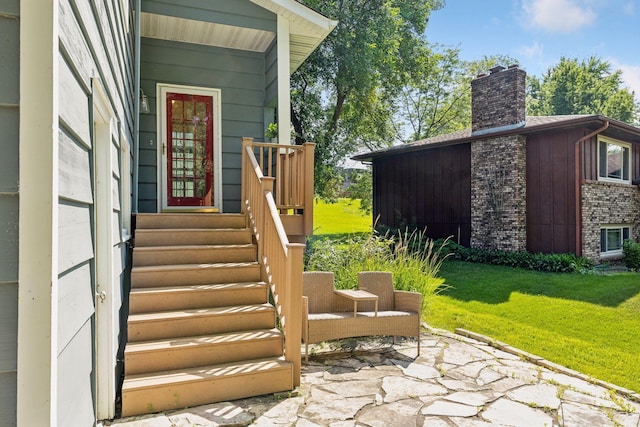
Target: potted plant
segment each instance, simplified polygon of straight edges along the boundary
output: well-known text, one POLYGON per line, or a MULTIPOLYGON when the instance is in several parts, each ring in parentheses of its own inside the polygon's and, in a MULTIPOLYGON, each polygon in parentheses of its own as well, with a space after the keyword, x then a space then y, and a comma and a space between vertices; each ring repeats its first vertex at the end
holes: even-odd
POLYGON ((276 123, 269 123, 267 127, 266 132, 265 134, 267 139, 274 143, 277 143, 278 137, 278 124, 276 123))

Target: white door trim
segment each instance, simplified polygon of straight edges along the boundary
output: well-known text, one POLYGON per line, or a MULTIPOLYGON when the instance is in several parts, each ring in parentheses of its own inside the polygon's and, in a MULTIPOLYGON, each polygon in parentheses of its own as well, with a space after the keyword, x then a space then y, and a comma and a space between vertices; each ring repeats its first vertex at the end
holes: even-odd
MULTIPOLYGON (((96 302, 95 306, 96 382, 96 419, 112 419, 115 415, 115 400, 116 390, 115 377, 117 360, 119 323, 118 316, 121 301, 115 287, 115 278, 113 272, 113 251, 114 247, 113 236, 113 190, 112 138, 120 136, 112 127, 117 120, 98 78, 92 78, 93 94, 93 120, 94 132, 93 151, 95 191, 94 201, 95 243, 95 258, 96 302)), ((120 236, 120 229, 116 235, 120 236)))
POLYGON ((159 167, 157 169, 158 212, 169 211, 199 211, 216 209, 222 213, 222 167, 221 98, 221 89, 158 83, 156 89, 157 100, 156 104, 158 142, 157 147, 157 159, 159 167), (213 206, 208 208, 169 207, 167 200, 167 159, 166 149, 167 145, 166 122, 166 93, 192 94, 212 97, 213 105, 213 154, 214 158, 213 167, 213 206))

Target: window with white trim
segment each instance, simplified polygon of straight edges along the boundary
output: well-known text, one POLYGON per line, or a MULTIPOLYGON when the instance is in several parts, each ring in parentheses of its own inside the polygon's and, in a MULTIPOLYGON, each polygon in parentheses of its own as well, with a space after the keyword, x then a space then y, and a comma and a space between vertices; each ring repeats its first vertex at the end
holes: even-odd
POLYGON ((622 225, 613 225, 600 228, 600 247, 601 255, 621 255, 624 240, 629 239, 631 230, 630 226, 622 225))
POLYGON ((630 173, 631 145, 610 138, 599 136, 598 141, 598 160, 599 180, 604 181, 620 182, 625 183, 630 183, 630 173))

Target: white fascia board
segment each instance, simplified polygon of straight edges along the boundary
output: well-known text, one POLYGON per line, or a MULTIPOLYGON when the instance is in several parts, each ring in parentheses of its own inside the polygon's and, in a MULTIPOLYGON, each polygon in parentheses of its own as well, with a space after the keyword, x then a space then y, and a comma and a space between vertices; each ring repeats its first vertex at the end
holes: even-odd
POLYGON ((324 34, 323 38, 332 31, 338 22, 330 19, 300 3, 294 0, 250 0, 254 3, 276 14, 282 15, 286 17, 291 21, 295 21, 295 18, 302 19, 317 27, 319 34, 324 34))

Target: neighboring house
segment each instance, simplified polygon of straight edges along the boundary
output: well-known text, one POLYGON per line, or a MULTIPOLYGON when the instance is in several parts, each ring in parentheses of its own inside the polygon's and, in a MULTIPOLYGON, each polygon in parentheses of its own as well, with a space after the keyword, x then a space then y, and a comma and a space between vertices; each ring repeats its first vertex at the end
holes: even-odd
POLYGON ((622 241, 627 238, 640 239, 640 190, 636 184, 640 174, 640 128, 599 115, 525 117, 525 72, 516 66, 498 67, 472 81, 472 128, 374 152, 358 155, 354 159, 373 163, 373 215, 382 224, 392 227, 414 226, 427 228, 428 235, 436 238, 452 236, 455 241, 467 246, 505 250, 553 253, 573 253, 584 256, 596 262, 613 257, 620 257, 622 241))
POLYGON ((293 0, 177 0, 173 1, 129 0, 32 2, 27 0, 0 0, 0 131, 3 153, 0 157, 0 423, 4 426, 90 426, 116 415, 116 395, 122 375, 122 352, 125 341, 131 252, 128 248, 136 212, 188 211, 241 212, 241 137, 263 139, 265 126, 276 118, 281 127, 280 142, 289 142, 289 76, 331 31, 336 24, 293 0))

